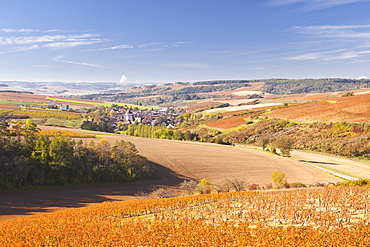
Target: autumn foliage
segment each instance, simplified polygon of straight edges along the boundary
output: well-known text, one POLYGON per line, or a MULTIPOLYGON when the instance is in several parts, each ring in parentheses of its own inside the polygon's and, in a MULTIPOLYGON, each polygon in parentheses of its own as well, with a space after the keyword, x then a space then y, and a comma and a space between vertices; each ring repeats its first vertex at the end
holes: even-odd
POLYGON ((57 135, 68 135, 69 137, 78 138, 95 138, 96 136, 92 134, 89 134, 77 132, 72 131, 60 130, 39 130, 38 133, 40 135, 54 136, 57 135))
POLYGON ((364 94, 348 97, 338 97, 328 101, 321 100, 298 106, 280 109, 274 111, 267 116, 289 119, 300 122, 313 122, 317 121, 324 122, 341 122, 345 121, 354 122, 370 122, 370 94, 364 94))
POLYGON ((334 187, 326 188, 281 191, 224 193, 163 199, 138 200, 122 202, 106 202, 98 205, 82 208, 0 222, 0 246, 7 246, 369 246, 370 239, 369 187, 334 187))

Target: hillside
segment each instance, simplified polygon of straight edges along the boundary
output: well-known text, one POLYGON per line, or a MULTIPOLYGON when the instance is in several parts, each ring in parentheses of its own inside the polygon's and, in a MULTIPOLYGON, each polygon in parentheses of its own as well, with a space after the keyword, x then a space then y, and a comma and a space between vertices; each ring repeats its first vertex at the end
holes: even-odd
POLYGON ((282 109, 278 109, 266 115, 272 117, 283 118, 293 120, 299 122, 345 122, 343 121, 352 122, 370 122, 370 94, 361 94, 348 97, 331 97, 326 100, 321 100, 302 105, 282 109))
POLYGON ((95 206, 17 219, 0 223, 0 246, 12 246, 196 246, 333 246, 368 246, 370 242, 370 216, 368 208, 369 187, 337 187, 335 188, 322 188, 306 190, 224 193, 163 199, 137 200, 125 202, 106 202, 95 206))

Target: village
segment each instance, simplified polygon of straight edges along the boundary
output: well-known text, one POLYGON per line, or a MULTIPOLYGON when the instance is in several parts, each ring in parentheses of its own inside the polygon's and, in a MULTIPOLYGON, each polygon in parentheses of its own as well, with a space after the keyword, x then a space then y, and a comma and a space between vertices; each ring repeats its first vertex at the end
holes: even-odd
POLYGON ((164 125, 169 128, 174 128, 176 124, 180 121, 179 116, 186 112, 184 109, 178 108, 147 109, 131 108, 120 106, 114 104, 110 107, 100 107, 93 109, 89 109, 89 112, 87 113, 86 120, 82 123, 81 128, 85 129, 110 132, 127 130, 129 124, 138 124, 156 126, 160 125, 164 125))
POLYGON ((118 109, 112 108, 109 115, 107 116, 111 115, 110 123, 114 125, 115 124, 120 121, 126 124, 132 124, 136 122, 140 124, 150 125, 154 125, 165 124, 169 127, 173 127, 178 122, 177 117, 186 112, 184 109, 179 108, 177 109, 173 108, 151 109, 152 110, 144 109, 131 109, 133 108, 125 109, 124 108, 118 109))

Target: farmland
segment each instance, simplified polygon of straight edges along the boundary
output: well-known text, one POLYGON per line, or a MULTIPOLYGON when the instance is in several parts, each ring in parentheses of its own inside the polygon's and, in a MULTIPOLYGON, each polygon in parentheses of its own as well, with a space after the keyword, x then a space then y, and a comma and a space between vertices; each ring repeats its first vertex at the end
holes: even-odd
POLYGON ((284 118, 294 120, 300 122, 313 122, 317 121, 324 122, 341 122, 345 121, 358 122, 370 122, 370 94, 360 94, 349 97, 331 97, 327 100, 322 100, 298 106, 283 109, 279 109, 269 114, 269 116, 273 117, 284 118))
MULTIPOLYGON (((0 198, 3 203, 0 207, 1 216, 0 220, 10 219, 26 215, 38 214, 44 212, 50 212, 75 207, 79 207, 102 202, 108 200, 126 200, 135 199, 134 194, 140 191, 150 191, 160 188, 175 188, 184 180, 205 178, 212 182, 221 184, 227 179, 239 178, 245 180, 247 184, 256 183, 263 187, 271 183, 271 172, 280 171, 287 173, 288 182, 299 182, 311 184, 318 182, 326 183, 343 181, 342 179, 336 178, 304 163, 256 150, 204 143, 190 142, 183 142, 112 135, 95 132, 97 136, 103 137, 112 143, 123 139, 134 143, 140 154, 148 158, 159 171, 163 179, 159 181, 139 184, 126 184, 110 186, 71 188, 61 188, 31 191, 24 191, 2 192, 0 198)), ((43 130, 64 130, 61 128, 44 126, 43 130)), ((82 138, 87 144, 91 140, 98 142, 98 138, 82 138)), ((306 160, 315 160, 313 156, 307 156, 306 160)), ((77 130, 82 133, 92 133, 84 130, 77 130)), ((346 165, 339 163, 338 168, 346 165)))
MULTIPOLYGON (((228 97, 187 102, 189 111, 178 117, 182 119, 171 133, 183 131, 193 138, 176 139, 173 135, 167 138, 172 140, 139 138, 132 136, 113 135, 81 130, 68 130, 60 127, 42 126, 42 134, 52 136, 58 133, 67 134, 87 144, 91 141, 107 140, 111 145, 123 139, 134 143, 140 155, 145 156, 163 178, 159 181, 148 181, 136 184, 85 186, 73 188, 50 188, 26 192, 22 191, 5 192, 1 194, 0 219, 7 223, 0 223, 0 245, 7 246, 12 235, 1 230, 7 225, 14 231, 22 232, 18 245, 75 245, 77 240, 80 245, 141 245, 148 243, 155 245, 176 245, 176 241, 200 243, 204 245, 266 245, 272 235, 278 245, 286 245, 291 241, 300 246, 310 243, 330 243, 335 246, 342 241, 345 234, 354 243, 365 243, 369 219, 366 201, 368 197, 367 190, 360 188, 320 188, 300 190, 261 191, 257 192, 225 193, 169 199, 103 203, 92 207, 70 210, 66 209, 91 205, 107 201, 123 201, 136 199, 139 192, 148 192, 163 189, 174 190, 183 181, 206 179, 219 187, 230 179, 239 179, 262 190, 271 187, 271 173, 278 171, 285 173, 289 183, 324 184, 342 182, 342 178, 333 176, 328 172, 358 178, 368 175, 368 163, 297 151, 291 153, 294 159, 277 155, 272 152, 276 141, 283 135, 291 137, 297 149, 349 155, 365 158, 368 153, 368 141, 364 139, 369 129, 365 122, 369 122, 369 95, 366 90, 357 90, 353 96, 341 97, 344 92, 327 93, 323 94, 313 93, 298 95, 266 95, 258 100, 246 98, 253 92, 261 93, 263 83, 250 83, 251 87, 244 87, 226 92, 228 97), (258 145, 265 136, 269 137, 268 152, 263 152, 248 145, 258 145), (74 235, 75 241, 70 236, 73 228, 81 230, 85 227, 92 230, 88 234, 74 235), (218 145, 217 138, 235 146, 218 145), (65 212, 26 217, 22 216, 61 211, 65 212), (15 225, 30 225, 20 231, 15 225), (29 237, 29 231, 37 232, 34 237, 29 237), (342 198, 339 194, 349 194, 349 198, 342 198), (140 211, 139 207, 144 207, 146 211, 140 211), (137 239, 147 239, 143 243, 137 239), (130 207, 137 208, 134 213, 130 207), (331 123, 347 121, 347 123, 331 123), (318 168, 326 168, 325 172, 318 168), (175 232, 185 232, 180 235, 175 232)), ((62 126, 57 121, 79 121, 83 114, 49 109, 40 109, 43 105, 59 104, 77 107, 107 106, 113 104, 100 101, 56 97, 28 96, 20 99, 10 94, 4 100, 2 111, 11 114, 27 113, 39 124, 50 124, 36 118, 40 116, 52 119, 52 126, 62 126)), ((223 92, 211 92, 207 95, 220 96, 223 92)), ((187 85, 177 85, 176 90, 184 89, 187 85)), ((158 99, 154 96, 147 96, 147 100, 158 99)), ((157 86, 159 91, 166 86, 157 86)), ((135 88, 132 93, 141 91, 135 88)))
POLYGON ((171 246, 288 246, 366 246, 370 245, 369 191, 369 187, 338 187, 320 189, 281 191, 224 193, 163 199, 138 200, 123 202, 107 202, 85 208, 76 209, 0 222, 0 242, 1 246, 171 246))

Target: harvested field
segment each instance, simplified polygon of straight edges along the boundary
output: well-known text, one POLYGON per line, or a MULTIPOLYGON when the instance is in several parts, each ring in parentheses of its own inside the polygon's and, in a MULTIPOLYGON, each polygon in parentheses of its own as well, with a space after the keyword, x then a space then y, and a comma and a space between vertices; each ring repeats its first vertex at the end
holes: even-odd
MULTIPOLYGON (((275 171, 280 171, 286 173, 289 182, 295 182, 299 181, 305 183, 340 181, 341 180, 310 167, 292 159, 283 157, 253 149, 206 143, 141 138, 129 136, 109 135, 98 133, 96 134, 105 138, 112 143, 123 139, 127 141, 132 141, 136 146, 140 154, 146 157, 151 161, 171 174, 177 177, 177 181, 181 181, 184 179, 202 179, 204 178, 216 183, 221 182, 226 179, 237 178, 244 178, 248 182, 263 185, 271 182, 271 173, 275 171)), ((84 138, 85 143, 91 140, 98 142, 100 139, 94 139, 84 138)), ((59 129, 55 127, 41 127, 44 129, 59 129)), ((169 177, 168 174, 164 174, 165 179, 169 177)))
POLYGON ((5 92, 0 92, 0 100, 15 101, 21 101, 39 103, 44 103, 51 102, 43 95, 39 95, 24 93, 5 92))

